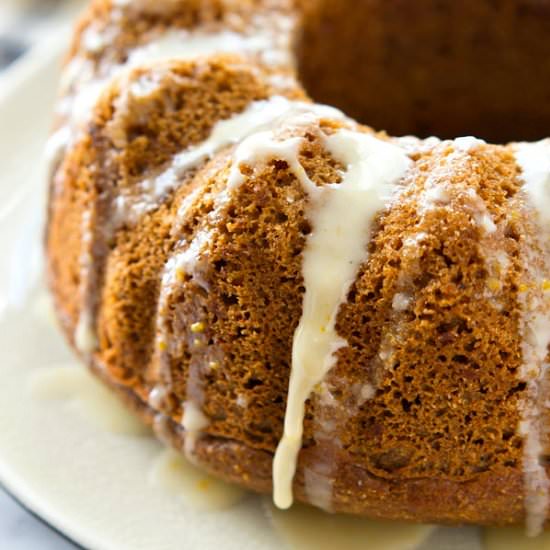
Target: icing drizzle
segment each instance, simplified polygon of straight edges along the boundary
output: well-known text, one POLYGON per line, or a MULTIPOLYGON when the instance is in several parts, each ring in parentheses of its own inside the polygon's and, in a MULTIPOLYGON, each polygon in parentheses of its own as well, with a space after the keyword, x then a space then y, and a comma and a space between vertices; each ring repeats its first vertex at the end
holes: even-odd
MULTIPOLYGON (((177 60, 189 60, 221 54, 237 54, 259 58, 259 62, 273 70, 290 70, 293 64, 289 51, 289 33, 292 27, 292 21, 282 24, 287 20, 278 15, 270 22, 261 18, 251 33, 246 34, 227 30, 212 31, 208 32, 192 30, 167 31, 154 38, 147 43, 130 50, 127 60, 123 63, 110 65, 104 75, 95 74, 88 61, 81 57, 74 58, 65 68, 62 78, 62 87, 66 95, 59 104, 59 113, 68 118, 68 125, 73 128, 73 132, 88 120, 101 95, 114 79, 138 67, 149 66, 154 67, 165 62, 177 60), (287 27, 284 33, 279 32, 282 27, 287 27)), ((140 93, 134 87, 133 92, 140 93)))
POLYGON ((543 450, 542 441, 543 429, 541 417, 541 410, 544 403, 543 384, 549 366, 548 357, 550 342, 550 294, 547 287, 547 277, 550 272, 550 248, 547 244, 550 234, 550 139, 535 143, 524 143, 516 145, 516 160, 522 170, 524 182, 523 189, 529 210, 534 211, 536 236, 525 250, 527 271, 526 291, 518 293, 523 312, 520 327, 523 339, 522 346, 523 364, 519 371, 519 376, 527 385, 527 396, 523 403, 519 432, 524 438, 524 453, 523 468, 524 472, 526 523, 528 535, 535 536, 541 532, 549 509, 550 483, 545 467, 541 461, 543 450))
POLYGON ((519 165, 522 169, 525 184, 523 188, 529 200, 531 207, 535 209, 541 225, 543 225, 545 231, 550 231, 550 139, 546 139, 535 143, 521 143, 516 146, 516 159, 519 165))
POLYGON ((279 508, 289 508, 292 503, 292 483, 302 439, 305 404, 312 391, 336 362, 335 352, 348 344, 336 332, 336 318, 340 305, 345 302, 348 291, 356 276, 360 265, 367 259, 367 248, 372 224, 376 216, 387 204, 396 190, 396 185, 410 165, 410 160, 402 149, 365 134, 344 129, 324 139, 326 146, 335 159, 347 166, 340 183, 314 187, 307 181, 306 189, 310 194, 309 218, 313 229, 307 240, 303 256, 303 271, 305 290, 302 318, 296 330, 293 343, 292 362, 283 435, 278 446, 273 463, 274 501, 279 508))
MULTIPOLYGON (((241 141, 235 151, 226 191, 218 196, 212 216, 216 218, 229 199, 230 193, 246 179, 241 170, 243 163, 254 167, 269 159, 284 159, 309 196, 311 209, 307 215, 314 228, 305 247, 303 271, 306 289, 303 316, 295 335, 293 350, 293 364, 290 381, 284 433, 278 448, 273 465, 275 503, 282 508, 292 504, 292 483, 301 442, 305 402, 314 387, 335 363, 334 352, 347 344, 337 334, 335 328, 337 312, 355 278, 359 266, 365 260, 371 225, 375 216, 391 198, 396 184, 408 168, 410 160, 402 149, 360 132, 342 129, 330 136, 324 136, 325 146, 332 155, 346 166, 341 182, 318 187, 310 179, 299 161, 299 152, 303 139, 299 136, 277 141, 272 130, 280 124, 296 127, 303 126, 323 117, 343 118, 340 112, 328 107, 289 101, 283 98, 274 97, 267 101, 254 104, 245 112, 217 125, 206 142, 177 156, 172 165, 160 178, 165 181, 177 179, 183 171, 233 141, 241 141)), ((165 296, 176 280, 178 270, 189 271, 189 262, 195 263, 210 235, 208 231, 199 231, 187 248, 168 263, 160 296, 165 296)), ((201 412, 200 422, 196 423, 197 404, 187 400, 184 417, 190 414, 188 457, 200 431, 208 424, 201 412)))
MULTIPOLYGON (((65 69, 62 80, 64 96, 58 107, 59 113, 65 120, 65 124, 52 135, 49 142, 51 171, 53 177, 57 165, 68 147, 78 140, 81 128, 89 119, 101 95, 116 78, 139 66, 154 66, 166 61, 191 59, 210 56, 220 53, 236 53, 251 57, 257 57, 259 62, 271 70, 292 70, 292 60, 289 53, 289 36, 294 23, 289 19, 275 13, 272 19, 258 16, 254 24, 255 32, 245 34, 227 30, 207 33, 200 31, 175 31, 165 32, 148 43, 130 50, 126 63, 110 65, 106 75, 100 76, 94 73, 89 61, 81 57, 74 58, 65 69)), ((120 195, 115 202, 115 211, 110 227, 105 228, 107 232, 115 230, 126 222, 134 221, 157 207, 166 194, 174 189, 176 181, 181 174, 202 162, 221 147, 244 137, 238 131, 242 122, 241 118, 237 123, 218 126, 209 140, 178 158, 172 168, 154 181, 154 186, 149 180, 141 183, 142 195, 136 199, 120 195)), ((92 309, 90 305, 93 288, 87 277, 82 277, 83 306, 78 320, 74 338, 77 349, 86 356, 93 353, 97 347, 92 309)), ((135 83, 119 99, 116 106, 123 110, 125 97, 132 95, 148 95, 154 90, 156 86, 154 75, 135 83)), ((274 102, 256 105, 256 111, 247 113, 252 120, 269 118, 281 105, 276 98, 274 102), (267 113, 260 112, 263 107, 267 113)), ((86 250, 91 246, 92 235, 91 230, 84 237, 86 250)), ((93 43, 97 45, 101 40, 101 36, 94 36, 93 43)), ((56 180, 56 189, 62 185, 62 179, 56 180)), ((87 43, 85 33, 84 48, 87 43)))
MULTIPOLYGON (((273 96, 269 100, 253 102, 244 111, 216 124, 207 140, 178 154, 168 168, 153 181, 148 183, 151 188, 160 187, 166 190, 174 187, 187 170, 204 161, 215 153, 236 142, 241 142, 235 151, 226 189, 216 196, 214 208, 205 221, 205 226, 196 233, 190 242, 185 244, 184 249, 173 256, 167 262, 162 279, 157 317, 157 345, 160 368, 164 371, 165 378, 169 379, 169 366, 168 355, 172 348, 169 336, 166 314, 170 297, 184 273, 191 276, 195 283, 208 292, 208 285, 201 277, 197 268, 203 250, 212 237, 212 227, 231 198, 231 193, 245 180, 239 169, 243 162, 255 163, 263 158, 283 158, 291 163, 294 158, 298 167, 297 150, 303 138, 294 138, 281 142, 275 141, 270 130, 279 126, 289 124, 297 126, 325 117, 335 119, 344 119, 343 113, 335 109, 319 105, 289 100, 283 97, 273 96)), ((202 390, 199 371, 194 367, 189 370, 188 390, 182 423, 186 431, 185 451, 188 458, 192 459, 195 446, 200 434, 209 423, 208 419, 201 411, 202 390)), ((176 225, 181 223, 198 194, 198 190, 189 195, 179 209, 176 225)), ((303 185, 314 186, 300 166, 303 185)))

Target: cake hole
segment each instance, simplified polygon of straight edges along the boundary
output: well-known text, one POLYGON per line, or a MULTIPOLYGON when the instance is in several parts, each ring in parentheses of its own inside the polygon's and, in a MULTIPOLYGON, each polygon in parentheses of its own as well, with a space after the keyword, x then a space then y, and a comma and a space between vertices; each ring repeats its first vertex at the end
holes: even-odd
POLYGON ((251 390, 258 386, 262 386, 264 382, 262 380, 252 377, 246 381, 244 385, 245 389, 251 390))
POLYGON ((521 140, 533 140, 545 137, 550 127, 550 42, 547 38, 547 18, 550 13, 550 6, 542 2, 520 12, 508 10, 501 2, 421 0, 399 3, 399 9, 391 2, 356 2, 352 0, 313 0, 303 3, 305 13, 296 46, 300 79, 314 100, 336 106, 361 122, 394 135, 438 136, 444 138, 472 135, 497 143, 521 140))
POLYGON ((221 272, 226 266, 228 261, 221 259, 214 262, 214 267, 217 272, 221 272))
POLYGON ((521 382, 508 391, 508 395, 509 397, 517 393, 521 393, 525 391, 527 385, 525 382, 521 382))
POLYGON ((222 300, 225 305, 229 307, 230 306, 236 305, 238 304, 238 300, 237 296, 233 295, 225 294, 223 295, 222 296, 222 300))

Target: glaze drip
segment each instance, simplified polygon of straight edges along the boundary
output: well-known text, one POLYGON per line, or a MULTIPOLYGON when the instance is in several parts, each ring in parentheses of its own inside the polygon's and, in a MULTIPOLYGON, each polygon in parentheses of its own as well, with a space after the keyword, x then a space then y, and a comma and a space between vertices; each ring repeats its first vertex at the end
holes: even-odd
POLYGON ((416 525, 412 523, 374 521, 364 518, 334 514, 328 514, 309 506, 298 504, 288 511, 282 511, 269 505, 268 513, 274 528, 280 535, 289 548, 296 550, 332 550, 336 548, 344 548, 348 550, 422 550, 433 546, 424 544, 435 530, 434 526, 426 525, 416 525))
MULTIPOLYGON (((257 164, 273 156, 295 163, 294 167, 301 169, 300 178, 303 185, 311 189, 315 188, 296 159, 303 138, 294 138, 278 143, 267 128, 275 128, 284 124, 298 126, 310 123, 321 118, 346 119, 341 112, 333 108, 290 100, 279 96, 273 96, 269 100, 254 102, 243 112, 217 123, 207 140, 176 155, 170 167, 149 184, 150 187, 173 188, 187 171, 229 145, 241 141, 235 152, 226 187, 213 198, 215 206, 193 238, 167 261, 162 279, 157 320, 157 355, 159 368, 165 380, 169 380, 169 357, 175 344, 171 343, 167 327, 167 306, 173 293, 184 276, 190 276, 195 284, 208 291, 208 285, 197 268, 204 248, 208 246, 213 236, 213 227, 231 198, 231 194, 245 179, 239 168, 244 163, 257 164)), ((189 366, 188 389, 182 423, 187 433, 185 443, 186 455, 191 458, 197 440, 209 422, 202 412, 202 385, 198 366, 189 366)), ((175 231, 181 224, 189 208, 198 197, 198 191, 190 194, 180 207, 174 226, 175 231)), ((193 350, 192 342, 188 349, 193 350)))
POLYGON ((520 289, 519 298, 523 313, 520 322, 520 330, 523 338, 522 347, 523 364, 519 371, 519 378, 527 384, 527 396, 523 403, 519 432, 524 438, 524 458, 523 463, 525 490, 525 504, 527 535, 536 536, 542 531, 549 509, 550 481, 542 462, 544 429, 540 414, 545 405, 543 388, 549 365, 548 354, 550 343, 550 293, 548 289, 548 275, 550 271, 550 248, 548 244, 550 237, 550 140, 545 140, 537 143, 516 145, 516 160, 521 169, 524 182, 523 191, 526 199, 527 215, 530 219, 534 213, 535 223, 527 237, 531 240, 524 248, 525 281, 524 288, 520 289))
POLYGON ((184 505, 194 510, 205 512, 213 512, 230 509, 238 505, 248 494, 236 486, 230 485, 210 476, 196 467, 179 453, 171 449, 163 449, 153 463, 149 477, 150 482, 156 487, 181 500, 184 505))
POLYGON ((202 432, 209 424, 209 420, 202 412, 194 401, 186 401, 184 405, 183 417, 182 424, 186 432, 185 439, 185 445, 184 449, 186 457, 190 460, 193 460, 196 443, 202 432))
MULTIPOLYGON (((339 111, 329 107, 289 100, 281 96, 274 95, 267 100, 252 102, 247 109, 227 119, 218 122, 207 139, 198 145, 191 147, 175 156, 170 166, 161 174, 152 180, 145 180, 140 186, 145 190, 151 190, 139 201, 149 203, 148 209, 152 209, 157 207, 162 197, 174 189, 186 172, 202 163, 219 151, 228 146, 240 142, 253 134, 255 142, 260 138, 256 135, 262 130, 276 126, 284 121, 301 115, 311 117, 313 112, 316 116, 343 119, 343 114, 339 111)), ((233 188, 239 184, 241 177, 235 167, 229 180, 229 188, 233 188)), ((243 156, 245 148, 239 147, 239 154, 243 156)), ((236 164, 243 161, 237 157, 236 164)))
MULTIPOLYGON (((290 34, 294 24, 292 20, 279 14, 274 14, 270 21, 265 17, 258 17, 252 29, 245 33, 222 29, 208 32, 202 31, 174 30, 165 32, 151 38, 149 42, 136 46, 130 50, 126 61, 122 64, 114 63, 110 64, 103 74, 99 74, 84 57, 76 57, 65 68, 62 79, 62 90, 64 97, 59 106, 59 114, 66 119, 75 140, 78 136, 77 131, 90 117, 94 107, 103 93, 115 79, 129 73, 132 69, 148 66, 154 68, 168 62, 210 57, 219 54, 237 54, 241 56, 257 58, 260 63, 275 72, 273 76, 288 77, 285 73, 293 70, 293 61, 290 55, 290 34)), ((96 33, 93 43, 97 45, 101 40, 101 36, 96 33)))
POLYGON ((80 285, 81 301, 82 305, 73 337, 76 348, 79 352, 86 356, 92 354, 97 347, 98 343, 94 323, 92 296, 89 291, 90 285, 90 280, 93 276, 93 272, 92 265, 93 261, 92 248, 92 209, 84 211, 81 224, 82 238, 82 250, 80 256, 80 285))
POLYGON ((377 214, 386 207, 397 189, 397 184, 412 163, 402 149, 369 135, 344 129, 324 139, 329 152, 346 167, 339 184, 329 184, 319 187, 305 186, 310 201, 307 216, 312 225, 303 254, 303 272, 305 291, 302 317, 294 336, 291 369, 283 436, 278 445, 273 464, 274 502, 279 508, 289 508, 292 503, 292 483, 302 442, 305 403, 313 390, 337 361, 335 353, 348 343, 336 333, 336 319, 340 305, 345 302, 348 291, 355 279, 360 265, 368 259, 367 250, 372 224, 377 214))

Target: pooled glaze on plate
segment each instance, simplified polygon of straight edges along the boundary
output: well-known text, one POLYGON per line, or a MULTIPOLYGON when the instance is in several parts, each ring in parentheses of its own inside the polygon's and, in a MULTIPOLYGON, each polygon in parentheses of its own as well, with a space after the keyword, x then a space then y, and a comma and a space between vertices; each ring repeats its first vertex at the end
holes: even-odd
POLYGON ((202 511, 224 510, 236 505, 246 497, 248 493, 235 485, 231 485, 210 476, 195 466, 182 455, 171 449, 164 449, 153 462, 149 475, 149 479, 151 483, 182 500, 183 504, 202 511))
POLYGON ((273 526, 282 539, 294 550, 331 550, 335 549, 356 550, 411 550, 418 549, 436 527, 428 525, 409 524, 400 522, 376 521, 337 514, 329 514, 318 509, 300 504, 294 504, 292 508, 284 511, 266 503, 273 526))
MULTIPOLYGON (((272 505, 267 498, 262 503, 275 533, 290 548, 297 550, 331 550, 336 547, 352 550, 402 550, 439 549, 443 537, 431 536, 438 530, 436 526, 372 520, 338 514, 330 514, 309 506, 294 504, 290 510, 281 510, 272 505)), ((47 406, 57 403, 57 407, 76 412, 100 431, 117 436, 153 436, 117 399, 80 365, 70 364, 34 369, 28 378, 31 397, 47 406)), ((164 493, 167 499, 176 499, 182 503, 182 507, 204 513, 227 510, 239 505, 245 498, 259 498, 239 488, 212 477, 189 462, 183 454, 171 449, 160 449, 151 461, 149 471, 143 474, 151 485, 164 493)), ((503 529, 484 529, 481 547, 487 550, 550 550, 550 532, 535 538, 528 538, 522 529, 503 529)), ((47 314, 47 302, 42 296, 37 299, 34 313, 42 322, 52 320, 47 314)), ((456 541, 463 540, 468 529, 446 528, 456 541)), ((441 547, 452 549, 472 548, 471 544, 463 545, 459 542, 441 547)))
POLYGON ((31 392, 34 398, 42 400, 67 400, 71 402, 72 408, 80 413, 89 421, 99 428, 112 433, 135 436, 150 435, 150 430, 135 417, 126 410, 123 404, 85 369, 72 364, 39 369, 33 373, 30 380, 31 392))

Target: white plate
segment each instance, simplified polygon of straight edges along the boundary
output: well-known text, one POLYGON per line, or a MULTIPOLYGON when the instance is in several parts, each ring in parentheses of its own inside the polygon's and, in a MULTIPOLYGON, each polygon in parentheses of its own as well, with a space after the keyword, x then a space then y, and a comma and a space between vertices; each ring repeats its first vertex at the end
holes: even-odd
POLYGON ((185 508, 179 500, 149 483, 147 477, 161 446, 150 438, 127 437, 108 433, 83 420, 66 403, 41 401, 30 396, 29 385, 32 374, 42 368, 74 362, 55 326, 46 318, 43 302, 31 299, 37 292, 31 290, 40 254, 42 205, 44 200, 44 185, 40 177, 42 149, 48 132, 57 83, 60 54, 64 40, 58 36, 11 71, 10 79, 0 83, 0 297, 0 482, 29 508, 83 546, 95 549, 208 549, 222 545, 227 549, 274 549, 281 546, 257 500, 250 498, 228 511, 204 513, 185 508), (24 304, 30 293, 30 305, 24 304))
MULTIPOLYGON (((87 422, 66 402, 46 402, 31 396, 30 384, 34 374, 43 369, 75 361, 48 315, 40 287, 41 228, 46 186, 41 175, 41 154, 48 132, 51 111, 59 74, 59 61, 66 39, 62 31, 59 36, 46 43, 11 70, 10 79, 0 78, 0 258, 0 481, 25 505, 76 542, 93 550, 174 550, 178 549, 273 550, 282 548, 281 541, 276 535, 258 497, 249 497, 226 511, 206 512, 187 507, 175 496, 149 482, 148 476, 161 448, 152 438, 116 435, 87 422)), ((463 550, 480 549, 476 529, 440 529, 424 548, 463 550)))

